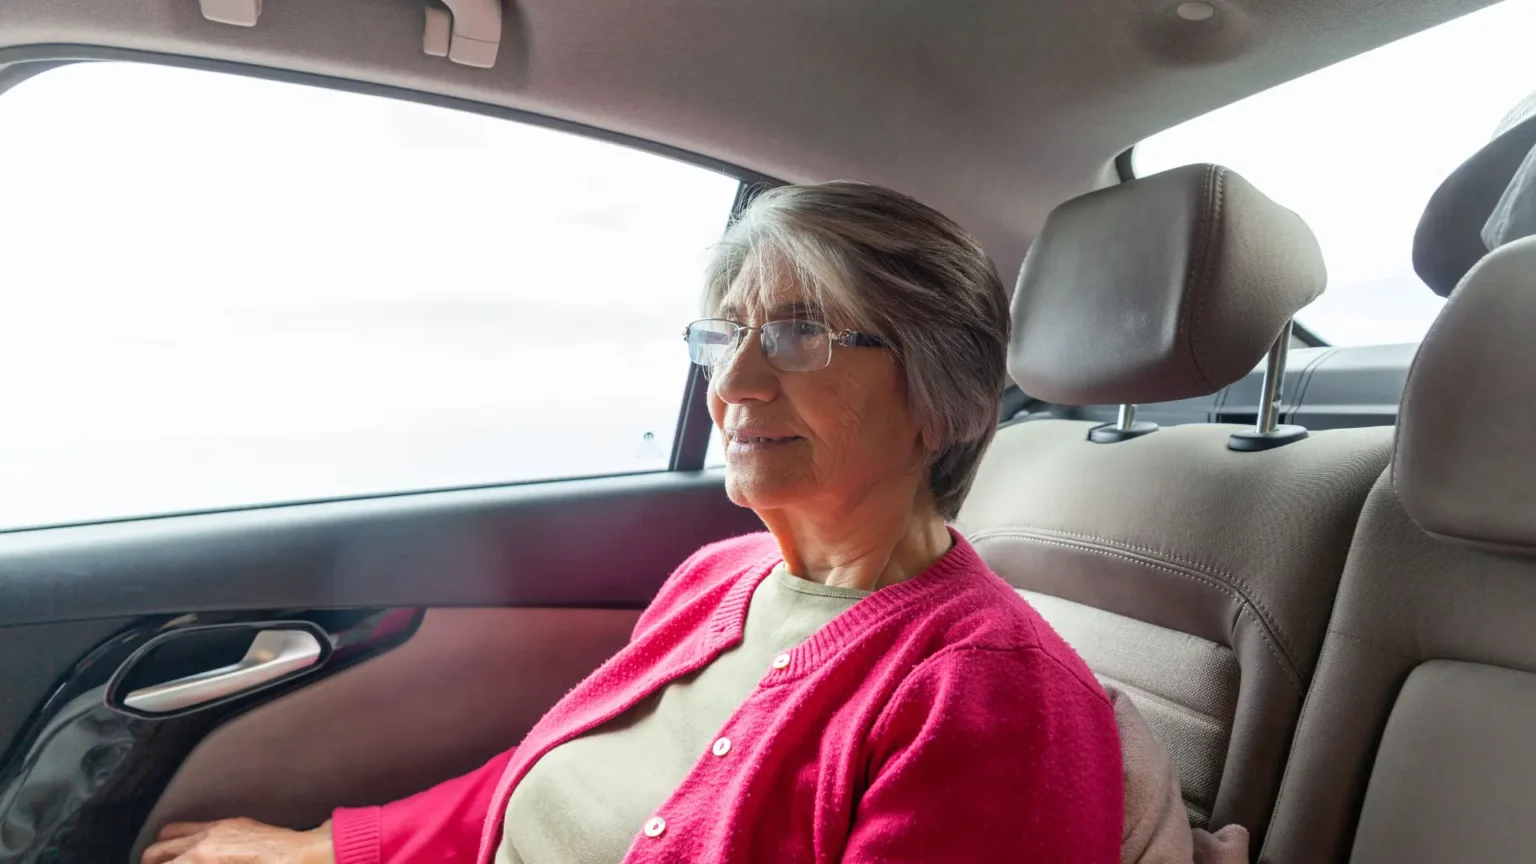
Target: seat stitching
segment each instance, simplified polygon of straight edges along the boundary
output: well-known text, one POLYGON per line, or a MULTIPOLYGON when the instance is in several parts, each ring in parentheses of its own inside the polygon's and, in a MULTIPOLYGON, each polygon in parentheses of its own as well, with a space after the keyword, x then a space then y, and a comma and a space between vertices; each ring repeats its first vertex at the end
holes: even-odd
MULTIPOLYGON (((1290 792, 1300 775, 1292 773, 1302 771, 1294 758, 1288 758, 1283 769, 1281 786, 1277 792, 1272 815, 1280 814, 1290 792)), ((1320 698, 1319 693, 1323 692, 1324 688, 1315 687, 1308 689, 1295 727, 1297 736, 1307 727, 1307 722, 1314 710, 1314 700, 1320 698)), ((1330 627, 1327 631, 1328 636, 1335 635, 1410 661, 1414 659, 1351 633, 1330 627)), ((1277 836, 1277 832, 1268 832, 1260 851, 1258 861, 1267 861, 1266 854, 1277 836)))
MULTIPOLYGON (((1192 573, 1155 562, 1139 559, 1117 552, 1091 546, 1033 536, 1023 532, 993 532, 975 534, 971 539, 972 543, 995 536, 1013 536, 1042 544, 1093 552, 1159 570, 1191 580, 1211 585, 1249 608, 1253 607, 1252 601, 1230 585, 1204 578, 1205 574, 1192 573)), ((1269 626, 1260 626, 1258 631, 1267 648, 1275 659, 1282 672, 1298 691, 1302 690, 1298 674, 1292 667, 1293 661, 1280 650, 1271 638, 1269 626)), ((1268 621, 1260 615, 1261 622, 1267 625, 1268 621)))
POLYGON ((1244 580, 1216 567, 1134 543, 1074 531, 1019 524, 1012 524, 996 529, 991 529, 975 532, 971 539, 983 539, 989 536, 1004 536, 1020 531, 1101 543, 1112 548, 1139 553, 1187 567, 1231 585, 1242 593, 1242 599, 1255 607, 1266 622, 1275 632, 1275 637, 1290 657, 1293 664, 1298 653, 1286 636, 1276 617, 1261 599, 1249 596, 1254 589, 1244 580))
POLYGON ((1243 579, 1213 566, 1178 555, 1135 543, 1091 534, 1062 529, 1020 524, 1015 523, 1004 527, 1016 528, 1032 532, 1097 542, 1130 551, 1134 551, 1163 559, 1198 570, 1209 575, 1217 577, 1238 587, 1246 589, 1250 588, 1243 579))
MULTIPOLYGON (((1255 610, 1267 630, 1273 630, 1275 639, 1285 648, 1285 660, 1296 666, 1294 652, 1281 636, 1278 623, 1274 621, 1262 603, 1248 596, 1245 586, 1241 581, 1220 572, 1212 572, 1197 565, 1190 565, 1193 573, 1159 565, 1155 559, 1173 558, 1145 548, 1119 544, 1113 540, 1068 532, 1057 532, 1064 536, 1086 541, 1097 541, 1113 549, 1142 552, 1155 561, 1145 561, 1100 549, 1086 543, 1076 544, 1056 543, 1064 548, 1075 548, 1099 552, 1131 562, 1143 564, 1213 586, 1255 610)), ((1039 530, 1023 526, 1010 529, 995 529, 977 532, 971 536, 974 542, 1000 536, 1009 536, 1047 543, 1039 534, 1051 535, 1049 529, 1039 530)), ((1175 558, 1173 563, 1185 563, 1175 558)), ((1281 662, 1284 669, 1287 663, 1281 662)))

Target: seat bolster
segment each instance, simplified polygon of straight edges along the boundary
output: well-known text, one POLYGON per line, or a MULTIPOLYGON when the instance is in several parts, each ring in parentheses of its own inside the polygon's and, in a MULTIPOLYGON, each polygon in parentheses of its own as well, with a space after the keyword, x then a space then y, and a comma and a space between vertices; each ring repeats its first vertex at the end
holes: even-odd
POLYGON ((1190 571, 1180 565, 1100 542, 1022 526, 981 529, 966 535, 993 569, 1016 587, 1056 597, 1192 635, 1231 648, 1245 602, 1236 590, 1205 574, 1190 571))
MULTIPOLYGON (((1238 694, 1236 716, 1243 720, 1234 724, 1226 755, 1226 765, 1243 766, 1243 771, 1225 771, 1211 814, 1211 825, 1265 826, 1272 816, 1272 804, 1280 788, 1304 693, 1288 670, 1279 663, 1263 624, 1249 607, 1241 611, 1233 633, 1233 645, 1243 671, 1238 694)), ((1262 836, 1262 826, 1255 836, 1262 836)))
POLYGON ((1362 710, 1362 706, 1389 706, 1414 663, 1408 659, 1364 641, 1330 634, 1302 712, 1260 861, 1281 864, 1346 862, 1368 776, 1370 756, 1378 744, 1386 716, 1377 710, 1362 710))
POLYGON ((1271 826, 1259 860, 1273 864, 1330 864, 1347 861, 1376 752, 1399 693, 1413 671, 1429 661, 1446 660, 1536 672, 1536 629, 1530 621, 1536 606, 1536 577, 1529 558, 1509 556, 1434 539, 1413 523, 1393 488, 1390 473, 1383 473, 1366 501, 1339 591, 1318 668, 1303 708, 1271 826))

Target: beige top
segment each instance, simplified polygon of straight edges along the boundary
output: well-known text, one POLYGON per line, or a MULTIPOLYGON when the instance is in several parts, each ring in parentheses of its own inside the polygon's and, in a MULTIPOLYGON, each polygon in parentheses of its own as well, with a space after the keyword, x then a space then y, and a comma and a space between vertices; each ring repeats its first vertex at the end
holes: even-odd
POLYGON ((496 864, 619 864, 646 824, 700 759, 713 758, 711 748, 729 748, 729 741, 715 737, 780 654, 797 645, 870 592, 824 585, 794 577, 782 564, 753 591, 742 641, 699 671, 676 680, 610 722, 543 755, 516 786, 508 802, 502 838, 495 860, 496 864))

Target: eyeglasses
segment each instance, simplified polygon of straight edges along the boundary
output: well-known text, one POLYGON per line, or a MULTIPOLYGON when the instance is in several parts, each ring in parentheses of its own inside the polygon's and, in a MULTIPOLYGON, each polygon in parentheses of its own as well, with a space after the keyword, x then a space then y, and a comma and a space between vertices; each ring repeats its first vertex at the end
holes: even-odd
POLYGON ((815 371, 830 364, 833 349, 840 347, 888 347, 882 340, 850 330, 834 331, 827 324, 803 320, 783 320, 767 322, 758 327, 751 327, 724 319, 704 319, 691 323, 684 332, 692 362, 709 369, 721 365, 732 357, 750 331, 759 330, 762 351, 769 364, 780 371, 793 372, 815 371))

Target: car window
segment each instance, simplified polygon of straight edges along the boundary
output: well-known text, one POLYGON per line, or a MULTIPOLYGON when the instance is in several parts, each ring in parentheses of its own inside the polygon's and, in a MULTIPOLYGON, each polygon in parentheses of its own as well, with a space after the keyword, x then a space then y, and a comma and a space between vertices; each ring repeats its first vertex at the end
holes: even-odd
POLYGON ((1536 32, 1536 0, 1507 1, 1300 78, 1156 135, 1135 147, 1133 165, 1139 177, 1184 164, 1212 162, 1228 166, 1307 220, 1319 238, 1331 277, 1327 292, 1298 316, 1300 322, 1331 344, 1352 345, 1419 341, 1443 302, 1425 287, 1411 268, 1412 237, 1423 208, 1442 179, 1488 140, 1502 117, 1536 87, 1536 64, 1532 64, 1531 34, 1536 32))
POLYGON ((386 493, 665 469, 689 369, 680 331, 695 316, 705 254, 725 226, 739 181, 714 171, 598 140, 442 107, 198 70, 93 62, 48 70, 0 96, 0 476, 0 528, 386 493))
POLYGON ((711 468, 724 467, 726 463, 723 437, 717 432, 712 432, 706 453, 705 468, 711 468))

